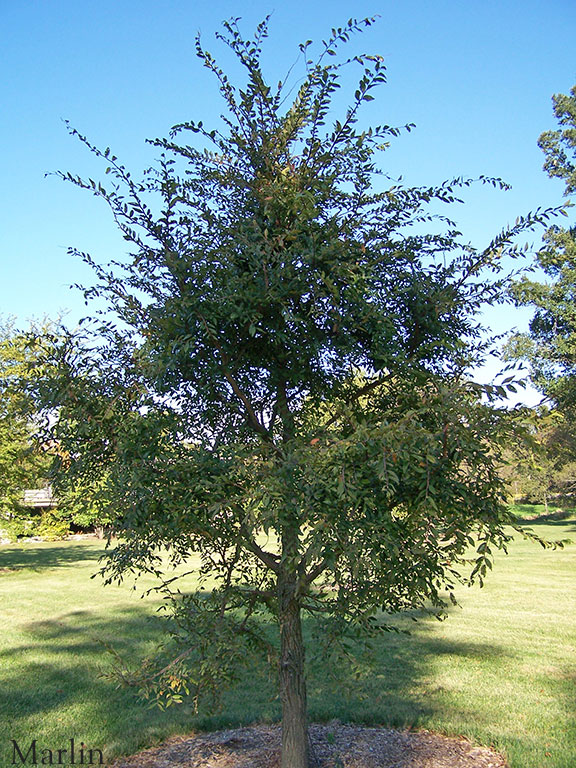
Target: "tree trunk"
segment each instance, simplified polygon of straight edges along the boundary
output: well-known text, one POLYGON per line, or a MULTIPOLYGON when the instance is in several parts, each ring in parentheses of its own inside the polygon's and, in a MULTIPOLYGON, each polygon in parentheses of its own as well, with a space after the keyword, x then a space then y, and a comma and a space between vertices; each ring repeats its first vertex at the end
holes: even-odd
POLYGON ((281 764, 282 768, 309 768, 309 760, 306 688, 304 670, 305 651, 303 642, 299 599, 295 595, 296 581, 281 574, 278 581, 280 616, 281 647, 279 672, 282 707, 282 753, 281 764))
MULTIPOLYGON (((298 593, 299 549, 299 520, 296 511, 287 511, 282 525, 281 540, 282 556, 277 585, 281 644, 279 677, 282 706, 282 745, 281 768, 309 768, 309 749, 306 688, 304 667, 305 655, 302 633, 300 597, 298 593)), ((286 379, 278 383, 277 405, 283 428, 283 441, 288 444, 295 436, 295 425, 288 401, 286 379)))

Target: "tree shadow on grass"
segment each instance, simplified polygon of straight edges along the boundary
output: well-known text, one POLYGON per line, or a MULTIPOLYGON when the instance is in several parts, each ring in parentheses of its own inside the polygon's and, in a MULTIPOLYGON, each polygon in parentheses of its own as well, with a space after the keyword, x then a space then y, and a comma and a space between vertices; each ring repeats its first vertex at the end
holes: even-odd
POLYGON ((428 727, 435 716, 448 714, 447 707, 461 708, 461 704, 452 699, 435 678, 435 667, 445 657, 455 657, 461 665, 503 667, 510 663, 510 655, 504 647, 490 642, 469 642, 446 639, 435 635, 436 622, 427 620, 417 623, 411 636, 389 632, 378 638, 363 660, 360 656, 357 663, 340 665, 331 675, 315 680, 319 675, 313 675, 311 681, 316 683, 316 690, 312 692, 310 707, 314 718, 323 721, 336 718, 342 721, 368 725, 384 725, 396 728, 409 728, 428 727))
MULTIPOLYGON (((146 656, 163 638, 164 622, 145 601, 134 606, 106 609, 106 590, 102 590, 102 602, 87 609, 80 599, 78 608, 23 625, 18 644, 0 653, 0 765, 10 764, 7 751, 11 737, 29 744, 33 738, 59 749, 73 737, 105 751, 105 757, 133 753, 175 734, 198 729, 210 730, 279 720, 280 707, 275 688, 275 674, 264 661, 242 671, 239 682, 223 695, 223 709, 217 714, 195 715, 191 701, 163 712, 138 700, 132 689, 118 689, 113 681, 100 675, 110 669, 111 659, 105 648, 109 645, 133 662, 146 656)), ((494 724, 489 710, 477 705, 473 692, 467 698, 443 688, 437 670, 447 656, 458 668, 474 668, 479 685, 484 683, 484 673, 506 676, 516 661, 505 646, 492 642, 467 642, 446 639, 439 634, 437 622, 424 620, 415 625, 412 637, 388 632, 376 641, 372 655, 353 654, 353 660, 321 661, 311 665, 308 682, 310 717, 313 721, 339 720, 343 722, 406 728, 439 728, 435 723, 451 723, 448 727, 463 733, 462 723, 473 723, 481 742, 494 724)), ((92 561, 102 552, 99 548, 81 545, 53 546, 33 549, 43 568, 92 561)), ((305 622, 305 636, 311 637, 311 622, 305 622)), ((23 550, 14 550, 15 564, 23 550)), ((564 696, 564 687, 554 693, 560 698, 564 696)))
POLYGON ((557 509, 548 513, 542 512, 539 514, 533 514, 529 505, 524 505, 524 507, 520 506, 517 507, 518 511, 516 521, 519 524, 523 526, 538 525, 548 525, 557 527, 572 524, 576 524, 576 509, 557 509))
POLYGON ((526 520, 520 520, 519 523, 528 529, 532 527, 537 527, 541 526, 552 527, 558 530, 558 534, 562 533, 568 535, 576 532, 576 520, 571 521, 543 519, 537 518, 536 519, 526 520))
POLYGON ((30 744, 32 739, 56 749, 66 747, 72 738, 105 750, 105 756, 109 757, 116 752, 134 751, 176 731, 185 731, 191 728, 190 707, 167 712, 150 709, 136 699, 132 690, 118 689, 114 681, 102 677, 102 673, 110 670, 110 657, 105 647, 109 644, 132 659, 144 657, 162 637, 162 626, 158 617, 150 614, 150 608, 137 606, 129 609, 116 609, 106 616, 100 608, 94 611, 80 610, 30 623, 25 628, 26 642, 0 652, 0 766, 9 765, 10 739, 16 739, 19 744, 30 744))
MULTIPOLYGON (((27 641, 0 653, 0 760, 0 765, 10 764, 8 750, 12 738, 25 745, 33 739, 56 748, 65 747, 71 737, 102 749, 107 760, 119 754, 129 754, 161 741, 176 733, 244 726, 257 722, 274 722, 280 718, 280 705, 276 696, 274 674, 264 661, 244 670, 238 683, 224 694, 221 713, 195 715, 190 701, 162 712, 138 700, 131 689, 118 689, 113 681, 101 676, 110 666, 106 643, 133 661, 145 656, 163 637, 164 621, 144 604, 128 608, 118 608, 107 614, 101 609, 77 610, 29 623, 25 628, 27 641)), ((434 721, 474 723, 475 731, 488 733, 493 725, 488 711, 474 705, 474 696, 465 701, 443 688, 436 676, 437 665, 448 655, 459 665, 475 668, 482 680, 484 667, 496 675, 517 662, 504 647, 494 643, 454 641, 437 636, 436 623, 422 621, 410 637, 388 632, 376 641, 372 655, 355 654, 353 660, 328 669, 320 663, 312 664, 308 681, 311 721, 333 721, 404 728, 430 728, 434 721)), ((307 624, 304 631, 309 635, 311 627, 307 624)))
MULTIPOLYGON (((273 722, 280 718, 280 707, 275 691, 274 671, 263 661, 243 671, 237 684, 224 694, 221 713, 195 716, 190 701, 163 712, 139 701, 132 690, 118 689, 113 681, 102 677, 111 660, 105 646, 109 644, 132 661, 146 656, 163 637, 163 620, 144 606, 116 609, 107 615, 101 611, 73 611, 26 625, 27 641, 0 653, 0 729, 4 730, 0 751, 10 745, 10 738, 29 744, 33 737, 48 744, 64 746, 74 737, 99 748, 105 747, 107 755, 133 752, 173 733, 247 725, 256 722, 273 722)), ((313 666, 309 679, 311 720, 327 721, 336 718, 342 721, 403 727, 417 724, 433 714, 434 699, 426 700, 420 692, 421 681, 430 675, 430 659, 440 654, 458 655, 472 660, 502 655, 502 650, 492 645, 447 642, 431 637, 409 638, 387 634, 384 638, 385 647, 378 648, 373 659, 358 656, 354 664, 341 663, 338 669, 323 669, 321 665, 313 666)))
POLYGON ((18 570, 29 570, 34 572, 57 567, 74 566, 79 563, 91 561, 98 561, 104 551, 103 545, 92 542, 84 544, 72 544, 67 542, 58 544, 8 547, 4 546, 0 547, 0 574, 4 571, 8 572, 18 570))

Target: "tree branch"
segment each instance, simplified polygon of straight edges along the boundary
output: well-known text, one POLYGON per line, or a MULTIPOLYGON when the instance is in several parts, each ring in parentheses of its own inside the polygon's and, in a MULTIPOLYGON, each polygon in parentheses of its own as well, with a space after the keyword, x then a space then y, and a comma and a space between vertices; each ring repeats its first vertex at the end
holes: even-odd
POLYGON ((323 560, 311 569, 304 577, 303 586, 307 588, 311 584, 327 569, 328 563, 327 559, 323 557, 323 560))
POLYGON ((254 554, 269 568, 276 574, 278 574, 280 570, 277 560, 277 556, 262 549, 254 540, 243 524, 241 527, 241 535, 248 549, 254 554))
POLYGON ((255 431, 263 437, 267 442, 271 442, 271 438, 270 434, 263 424, 260 422, 250 401, 232 374, 227 366, 228 361, 228 357, 219 343, 214 333, 211 332, 205 319, 201 316, 200 318, 205 328, 207 333, 220 355, 223 373, 233 391, 244 406, 249 423, 255 431))

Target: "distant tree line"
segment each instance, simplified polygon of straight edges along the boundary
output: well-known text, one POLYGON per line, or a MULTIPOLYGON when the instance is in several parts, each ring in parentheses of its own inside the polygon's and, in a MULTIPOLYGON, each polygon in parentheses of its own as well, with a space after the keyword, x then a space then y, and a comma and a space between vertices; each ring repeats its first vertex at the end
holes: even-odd
POLYGON ((34 376, 40 374, 39 360, 53 340, 50 324, 34 325, 25 332, 18 331, 10 320, 0 325, 0 538, 12 540, 35 536, 49 540, 60 539, 75 531, 94 531, 101 534, 110 520, 110 513, 99 493, 100 488, 96 482, 90 487, 75 484, 70 486, 60 483, 57 495, 51 493, 52 474, 57 459, 65 461, 56 444, 44 441, 39 436, 42 426, 39 412, 26 384, 34 376), (54 501, 38 506, 30 502, 30 490, 51 490, 43 496, 54 501))
MULTIPOLYGON (((513 285, 511 295, 517 305, 531 307, 535 310, 527 333, 513 335, 506 345, 505 355, 508 359, 523 360, 529 365, 532 383, 545 395, 544 405, 535 412, 527 445, 511 447, 512 464, 507 469, 514 497, 547 505, 550 500, 560 504, 574 506, 576 491, 576 226, 572 224, 567 227, 551 226, 545 233, 543 246, 536 256, 535 264, 544 274, 546 281, 540 282, 525 275, 513 285)), ((555 94, 552 99, 554 113, 558 123, 558 129, 544 132, 537 141, 545 156, 544 169, 551 178, 560 178, 565 184, 564 196, 568 198, 576 192, 576 84, 568 94, 555 94)), ((567 215, 572 204, 569 199, 563 212, 567 215)))

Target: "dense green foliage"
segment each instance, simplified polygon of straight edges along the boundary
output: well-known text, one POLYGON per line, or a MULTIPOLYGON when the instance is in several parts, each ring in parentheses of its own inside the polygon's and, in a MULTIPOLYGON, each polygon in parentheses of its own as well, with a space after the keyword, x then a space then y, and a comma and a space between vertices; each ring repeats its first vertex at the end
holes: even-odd
POLYGON ((544 167, 549 176, 564 179, 567 195, 576 192, 576 86, 574 86, 569 95, 559 94, 552 97, 554 113, 560 126, 557 130, 546 131, 540 136, 538 144, 546 156, 544 167))
MULTIPOLYGON (((544 246, 537 255, 536 264, 549 280, 545 283, 524 277, 513 286, 512 294, 517 304, 536 308, 527 333, 514 335, 507 344, 506 355, 510 358, 526 360, 529 364, 532 381, 551 401, 556 410, 548 414, 545 410, 537 417, 533 435, 533 445, 520 446, 515 453, 511 478, 516 488, 525 499, 547 503, 551 497, 562 505, 573 501, 576 490, 576 445, 575 441, 576 407, 576 229, 553 226, 544 235, 544 246)), ((564 179, 566 196, 576 191, 576 85, 569 95, 560 94, 553 97, 554 112, 560 128, 542 134, 538 142, 546 157, 544 168, 549 176, 564 179)))
MULTIPOLYGON (((227 109, 218 129, 190 121, 174 127, 170 138, 151 142, 160 154, 157 165, 137 182, 107 149, 102 152, 72 130, 105 164, 110 185, 66 174, 62 177, 106 201, 131 250, 126 260, 105 268, 83 253, 99 279, 85 297, 108 300, 108 311, 60 344, 57 376, 52 363, 37 395, 60 413, 50 433, 61 448, 60 468, 68 483, 98 487, 112 510, 118 539, 104 570, 111 581, 133 570, 161 575, 160 552, 167 550, 175 564, 198 555, 209 592, 173 595, 176 624, 174 661, 146 667, 139 682, 166 703, 220 690, 257 651, 277 657, 284 716, 284 768, 302 768, 307 762, 302 612, 322 623, 324 642, 345 646, 350 632, 386 627, 385 615, 416 608, 445 609, 457 582, 485 576, 494 552, 509 540, 509 516, 497 463, 511 422, 481 399, 482 389, 467 382, 465 372, 488 348, 476 317, 481 307, 501 297, 503 281, 497 276, 503 256, 517 254, 513 236, 549 215, 527 216, 480 251, 462 241, 453 221, 438 214, 439 205, 453 203, 471 180, 457 179, 434 188, 387 187, 377 155, 400 130, 392 126, 360 127, 359 113, 386 76, 381 57, 361 55, 339 62, 336 49, 363 25, 353 20, 333 32, 317 59, 309 59, 310 42, 301 46, 302 79, 268 86, 259 61, 267 23, 259 25, 255 39, 246 41, 232 21, 219 38, 235 53, 247 80, 237 89, 197 39, 197 55, 216 78, 227 109), (334 120, 338 88, 347 85, 345 64, 361 71, 350 105, 334 120), (276 619, 280 644, 261 631, 263 617, 276 619)), ((481 182, 503 187, 499 180, 481 178, 481 182)))
POLYGON ((100 498, 98 485, 60 483, 58 498, 52 497, 56 506, 36 507, 27 505, 25 491, 41 491, 48 488, 51 478, 51 465, 67 461, 65 452, 60 451, 58 442, 51 439, 39 440, 45 418, 55 418, 53 413, 40 414, 30 393, 35 390, 34 378, 48 374, 42 363, 50 356, 57 340, 51 324, 35 325, 28 332, 18 331, 10 323, 0 329, 0 531, 2 536, 14 539, 36 536, 50 541, 66 537, 72 528, 83 530, 101 529, 109 523, 110 514, 104 500, 100 498))
MULTIPOLYGON (((533 382, 565 412, 570 412, 573 420, 576 413, 576 231, 573 227, 565 229, 555 226, 546 231, 544 246, 537 255, 537 265, 550 280, 545 283, 523 278, 514 285, 513 296, 519 305, 530 306, 536 309, 528 334, 519 334, 512 338, 508 346, 508 356, 529 361, 533 382)), ((540 136, 539 145, 546 155, 544 168, 550 176, 565 180, 565 195, 572 195, 576 189, 576 85, 568 95, 560 94, 553 97, 554 112, 560 126, 558 130, 548 131, 540 136)))
POLYGON ((17 331, 10 323, 0 330, 0 530, 3 536, 13 539, 37 536, 49 540, 64 538, 73 526, 82 530, 101 529, 109 523, 110 513, 99 493, 100 485, 70 484, 60 483, 56 506, 36 508, 26 505, 25 490, 46 490, 51 478, 51 464, 66 462, 66 453, 59 450, 59 443, 51 439, 40 439, 45 418, 53 418, 54 414, 40 414, 30 393, 35 389, 34 379, 48 374, 42 364, 50 355, 57 341, 51 324, 36 325, 28 332, 17 331))
POLYGON ((513 415, 514 420, 522 423, 524 431, 524 440, 518 440, 510 444, 505 450, 504 454, 506 461, 502 471, 503 476, 506 481, 511 499, 531 503, 543 504, 547 512, 549 503, 559 507, 573 507, 576 500, 576 439, 572 421, 559 411, 542 407, 535 409, 525 409, 513 415))
POLYGON ((45 449, 33 439, 36 428, 34 424, 35 410, 23 388, 12 386, 15 380, 21 381, 29 376, 28 364, 35 360, 36 350, 26 345, 24 336, 18 334, 10 324, 0 328, 0 531, 12 538, 22 535, 33 535, 40 523, 45 528, 51 525, 47 515, 42 522, 40 515, 35 517, 23 505, 23 490, 45 486, 49 462, 45 449))

